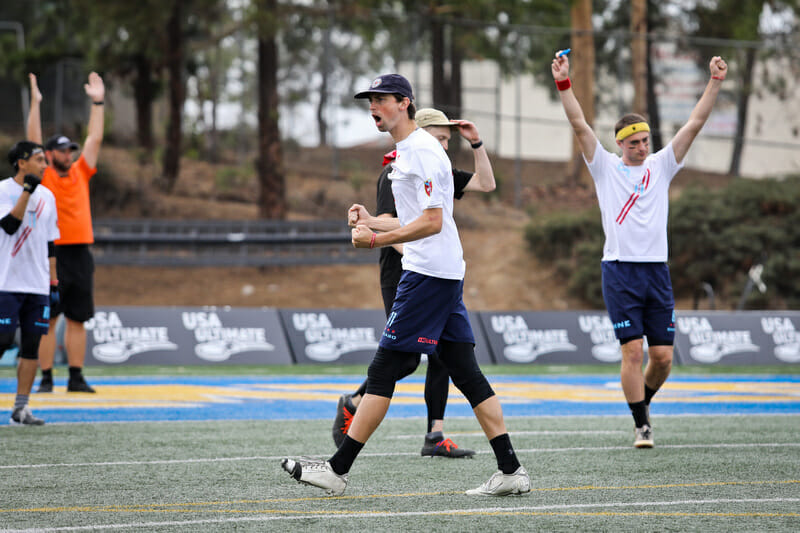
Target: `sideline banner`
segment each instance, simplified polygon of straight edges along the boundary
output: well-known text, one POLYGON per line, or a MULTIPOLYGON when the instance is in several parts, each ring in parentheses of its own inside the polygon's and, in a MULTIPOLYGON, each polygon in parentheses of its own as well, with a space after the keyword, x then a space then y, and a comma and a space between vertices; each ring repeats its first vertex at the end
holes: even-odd
MULTIPOLYGON (((386 324, 386 318, 383 310, 345 309, 281 309, 280 314, 295 361, 300 364, 338 363, 345 364, 369 364, 375 355, 381 335, 386 324)), ((493 364, 492 358, 480 324, 480 319, 477 313, 470 313, 470 319, 476 340, 476 358, 480 364, 493 364)))
POLYGON ((194 308, 142 307, 99 307, 94 318, 86 322, 87 338, 87 364, 113 365, 118 364, 188 365, 226 364, 293 364, 276 309, 198 307, 194 308))
POLYGON ((507 312, 480 312, 480 317, 495 360, 499 364, 599 364, 603 363, 618 364, 621 360, 621 352, 608 315, 603 311, 536 312, 511 311, 507 312))
POLYGON ((676 345, 681 364, 690 365, 767 365, 800 363, 800 312, 760 311, 722 312, 707 311, 703 312, 691 311, 681 311, 677 313, 676 334, 676 345))
POLYGON ((386 320, 384 312, 376 310, 352 309, 281 309, 279 312, 295 362, 301 364, 339 363, 344 364, 368 364, 375 354, 386 320))

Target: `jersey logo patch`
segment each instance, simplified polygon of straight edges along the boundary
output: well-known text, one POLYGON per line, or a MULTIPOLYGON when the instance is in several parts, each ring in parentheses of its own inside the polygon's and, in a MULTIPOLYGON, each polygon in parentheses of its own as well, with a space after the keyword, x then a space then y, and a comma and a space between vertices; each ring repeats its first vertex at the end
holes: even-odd
POLYGON ((424 182, 424 186, 426 194, 430 197, 432 192, 432 181, 429 179, 424 182))

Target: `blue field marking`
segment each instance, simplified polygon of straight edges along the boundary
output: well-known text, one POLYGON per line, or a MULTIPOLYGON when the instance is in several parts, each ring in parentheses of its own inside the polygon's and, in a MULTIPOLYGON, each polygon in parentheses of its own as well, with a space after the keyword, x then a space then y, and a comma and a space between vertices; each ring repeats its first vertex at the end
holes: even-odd
MULTIPOLYGON (((362 378, 358 376, 181 376, 137 376, 133 377, 98 377, 91 380, 98 394, 65 393, 66 381, 56 379, 54 394, 31 394, 31 408, 49 423, 78 423, 148 421, 163 421, 332 419, 338 397, 357 388, 362 378)), ((653 415, 725 414, 800 414, 800 376, 683 376, 670 378, 652 405, 653 415)), ((490 376, 490 381, 501 400, 505 416, 629 415, 629 411, 621 392, 618 375, 585 376, 490 376)), ((412 376, 399 383, 388 417, 426 417, 424 401, 424 376, 412 376)), ((472 410, 458 391, 452 388, 446 416, 472 417, 472 410)), ((4 377, 0 382, 0 409, 9 412, 13 403, 16 380, 4 377)), ((8 418, 0 415, 0 425, 8 425, 8 418)))

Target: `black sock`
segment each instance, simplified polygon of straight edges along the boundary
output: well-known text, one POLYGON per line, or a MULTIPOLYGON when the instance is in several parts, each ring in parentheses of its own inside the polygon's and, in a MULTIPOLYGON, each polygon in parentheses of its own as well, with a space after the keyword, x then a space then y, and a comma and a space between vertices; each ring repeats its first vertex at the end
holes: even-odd
POLYGON ((42 370, 42 378, 48 380, 52 380, 52 368, 47 370, 43 369, 42 370))
POLYGON ((651 400, 658 390, 659 389, 654 389, 650 388, 645 382, 644 391, 645 389, 645 400, 644 400, 646 405, 650 405, 651 400))
POLYGON ((344 440, 339 448, 329 460, 329 462, 334 472, 339 475, 346 474, 350 469, 357 456, 365 444, 354 440, 349 435, 345 435, 344 440))
POLYGON ((70 366, 69 369, 69 376, 70 380, 76 379, 80 379, 82 376, 82 368, 80 367, 76 367, 70 366))
POLYGON ((645 401, 639 401, 641 402, 628 403, 630 409, 632 413, 635 423, 635 427, 641 427, 647 424, 649 424, 647 416, 647 407, 645 401))
POLYGON ((506 433, 489 440, 496 457, 499 469, 505 474, 512 474, 521 466, 512 447, 509 435, 506 433))
POLYGON ((363 397, 366 392, 367 382, 367 380, 365 380, 353 395, 354 396, 359 396, 363 397))

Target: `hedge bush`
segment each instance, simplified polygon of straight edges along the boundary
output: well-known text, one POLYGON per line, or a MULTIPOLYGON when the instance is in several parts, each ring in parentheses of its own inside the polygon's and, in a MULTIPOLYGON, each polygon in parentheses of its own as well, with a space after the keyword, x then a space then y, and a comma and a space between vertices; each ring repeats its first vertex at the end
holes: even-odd
MULTIPOLYGON (((671 201, 668 231, 670 246, 670 267, 676 298, 694 297, 704 282, 712 286, 719 300, 726 302, 725 307, 735 308, 748 280, 748 272, 753 265, 763 264, 762 278, 767 287, 765 295, 754 289, 746 303, 745 308, 800 309, 800 175, 781 179, 737 179, 723 190, 711 191, 701 185, 688 188, 678 198, 671 201)), ((524 230, 530 250, 540 259, 553 265, 572 296, 580 298, 590 307, 603 308, 599 263, 602 256, 603 233, 598 207, 581 212, 560 213, 532 221, 524 230)))

